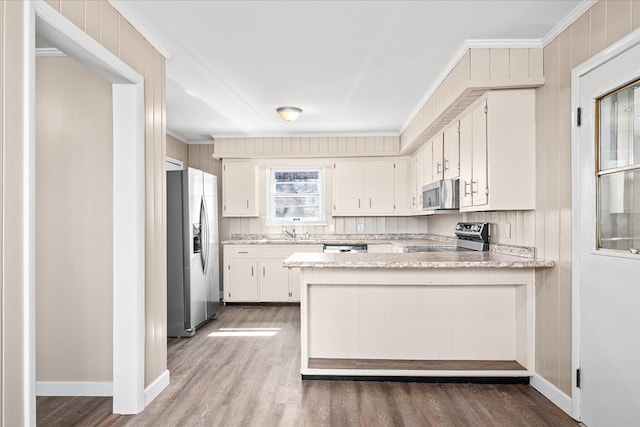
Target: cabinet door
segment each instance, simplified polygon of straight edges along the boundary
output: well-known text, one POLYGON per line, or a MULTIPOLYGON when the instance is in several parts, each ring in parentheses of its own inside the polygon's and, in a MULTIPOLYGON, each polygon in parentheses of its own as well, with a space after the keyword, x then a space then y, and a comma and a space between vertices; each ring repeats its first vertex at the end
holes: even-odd
POLYGON ((415 167, 415 180, 412 185, 414 186, 415 199, 415 203, 412 210, 413 213, 417 213, 422 211, 422 186, 426 184, 424 179, 425 167, 425 154, 427 151, 431 152, 430 142, 421 147, 417 152, 414 159, 415 167))
POLYGON ((227 260, 226 266, 225 291, 225 301, 258 301, 258 270, 256 260, 246 259, 232 259, 227 260))
POLYGON ((471 191, 474 206, 484 205, 488 204, 487 158, 487 115, 486 100, 480 103, 472 110, 472 173, 473 177, 471 185, 471 191))
POLYGON ((433 139, 432 140, 432 148, 433 154, 432 163, 432 177, 431 182, 443 179, 444 173, 444 157, 443 138, 443 134, 440 134, 433 139))
POLYGON ((408 166, 407 191, 407 200, 408 212, 412 212, 415 210, 417 203, 417 190, 416 192, 417 184, 417 165, 416 163, 417 153, 415 153, 409 158, 407 168, 408 166))
POLYGON ((472 167, 472 149, 473 145, 472 136, 472 114, 470 112, 460 119, 460 180, 459 184, 460 200, 460 208, 472 206, 473 201, 471 195, 472 167))
POLYGON ((364 171, 363 194, 364 212, 374 214, 394 214, 394 160, 372 160, 370 161, 365 161, 363 165, 364 171))
POLYGON ((275 301, 289 301, 289 269, 282 266, 282 259, 278 260, 260 260, 259 265, 260 301, 272 302, 275 301))
POLYGON ((363 188, 363 165, 361 161, 343 161, 334 163, 333 188, 333 214, 356 214, 361 212, 363 208, 362 192, 363 188))
POLYGON ((254 164, 250 161, 242 162, 225 162, 223 169, 223 216, 231 217, 238 216, 257 216, 256 183, 256 169, 254 164))
POLYGON ((460 144, 459 140, 460 138, 459 122, 455 121, 452 126, 451 126, 445 130, 443 137, 444 174, 443 178, 446 179, 457 178, 460 174, 460 160, 459 156, 460 144))
POLYGON ((407 159, 396 159, 394 163, 394 213, 397 215, 403 215, 408 213, 407 206, 408 208, 407 199, 408 201, 410 191, 407 186, 408 178, 408 171, 407 169, 408 163, 407 159))

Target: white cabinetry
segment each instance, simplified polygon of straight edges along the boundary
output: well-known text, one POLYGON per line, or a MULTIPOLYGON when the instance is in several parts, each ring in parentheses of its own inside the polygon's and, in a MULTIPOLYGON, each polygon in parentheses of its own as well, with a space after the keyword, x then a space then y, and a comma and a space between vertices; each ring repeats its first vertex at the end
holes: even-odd
POLYGON ((400 188, 396 184, 396 180, 406 180, 406 169, 401 159, 376 159, 372 160, 346 160, 334 162, 333 189, 333 216, 370 215, 391 215, 398 214, 401 210, 395 191, 400 188))
POLYGON ((257 201, 257 178, 256 167, 252 161, 231 161, 225 160, 223 163, 223 216, 228 217, 249 217, 258 216, 257 201))
POLYGON ((241 245, 225 245, 223 250, 224 256, 224 270, 223 275, 224 285, 224 301, 238 301, 253 302, 258 301, 258 274, 257 249, 255 246, 241 245))
POLYGON ((299 269, 289 269, 282 266, 284 259, 297 252, 322 252, 322 245, 306 245, 298 244, 294 245, 224 245, 224 302, 297 302, 301 299, 299 287, 300 277, 299 269))
POLYGON ((460 118, 460 211, 505 210, 526 210, 535 209, 535 89, 520 89, 488 92, 472 105, 460 118))
POLYGON ((446 179, 450 179, 458 177, 460 173, 459 142, 459 121, 455 119, 446 129, 431 140, 433 156, 432 167, 432 178, 430 182, 446 179))

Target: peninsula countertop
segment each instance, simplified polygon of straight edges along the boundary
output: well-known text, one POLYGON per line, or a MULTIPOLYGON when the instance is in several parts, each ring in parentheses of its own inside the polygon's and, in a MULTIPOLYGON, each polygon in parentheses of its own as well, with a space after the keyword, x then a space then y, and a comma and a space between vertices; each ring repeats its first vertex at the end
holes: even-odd
POLYGON ((398 269, 436 269, 473 268, 550 268, 556 266, 553 261, 535 258, 510 255, 488 251, 481 252, 473 251, 464 251, 462 252, 439 252, 403 253, 296 253, 284 260, 283 266, 293 268, 375 268, 398 269))

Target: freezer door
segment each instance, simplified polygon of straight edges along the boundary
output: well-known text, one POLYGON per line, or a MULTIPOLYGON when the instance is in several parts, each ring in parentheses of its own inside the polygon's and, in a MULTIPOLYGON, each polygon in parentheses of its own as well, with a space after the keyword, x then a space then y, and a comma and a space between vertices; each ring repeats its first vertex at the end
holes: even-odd
POLYGON ((206 305, 205 276, 203 258, 203 247, 206 243, 203 239, 203 230, 202 217, 204 209, 204 172, 193 168, 188 168, 188 200, 189 212, 187 217, 189 218, 189 241, 186 246, 190 248, 189 254, 190 276, 189 290, 190 296, 190 323, 186 329, 194 329, 200 324, 206 320, 206 305))

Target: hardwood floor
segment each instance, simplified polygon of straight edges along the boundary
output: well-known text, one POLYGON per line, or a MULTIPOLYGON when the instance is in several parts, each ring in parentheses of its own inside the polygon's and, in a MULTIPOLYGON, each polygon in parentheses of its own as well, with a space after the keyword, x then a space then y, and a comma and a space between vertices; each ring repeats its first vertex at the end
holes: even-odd
POLYGON ((111 398, 37 397, 37 425, 44 426, 388 426, 572 426, 579 425, 531 387, 527 385, 390 382, 301 380, 299 346, 300 333, 299 306, 228 306, 223 308, 219 319, 204 326, 191 339, 169 339, 168 366, 171 373, 171 385, 140 414, 133 416, 111 415, 111 398))

